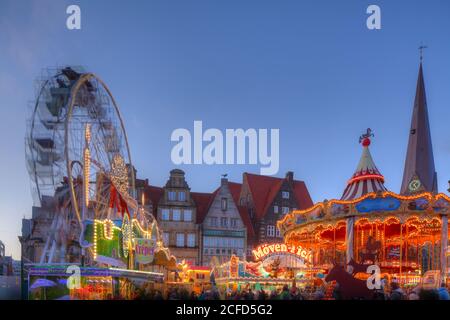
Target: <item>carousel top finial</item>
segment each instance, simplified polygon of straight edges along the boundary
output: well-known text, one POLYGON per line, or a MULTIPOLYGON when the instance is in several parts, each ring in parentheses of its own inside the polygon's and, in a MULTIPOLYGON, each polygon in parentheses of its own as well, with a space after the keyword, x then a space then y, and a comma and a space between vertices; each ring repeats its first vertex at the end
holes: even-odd
POLYGON ((370 142, 370 137, 374 137, 374 135, 371 128, 367 128, 366 133, 362 134, 359 138, 359 143, 362 143, 363 147, 368 147, 370 145, 371 141, 370 142))
POLYGON ((384 184, 384 178, 377 168, 373 160, 368 147, 371 142, 369 138, 375 136, 369 127, 365 133, 360 136, 359 141, 364 146, 363 151, 359 162, 357 168, 349 181, 341 199, 342 200, 350 200, 358 198, 367 193, 382 191, 386 191, 384 184))

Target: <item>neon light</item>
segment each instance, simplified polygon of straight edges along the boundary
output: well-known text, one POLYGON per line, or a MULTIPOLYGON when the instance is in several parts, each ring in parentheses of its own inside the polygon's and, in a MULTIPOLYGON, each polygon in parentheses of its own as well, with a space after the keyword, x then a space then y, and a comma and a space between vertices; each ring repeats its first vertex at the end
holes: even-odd
POLYGON ((300 246, 285 244, 264 244, 257 247, 256 249, 252 250, 253 255, 256 260, 260 260, 270 255, 274 254, 285 253, 294 255, 299 257, 305 260, 309 263, 313 262, 312 261, 312 253, 300 246))
POLYGON ((428 192, 424 192, 416 195, 406 196, 400 195, 390 191, 386 191, 379 193, 372 192, 364 195, 359 198, 351 200, 340 200, 334 199, 327 201, 317 203, 313 206, 304 210, 295 210, 285 216, 277 222, 277 226, 281 229, 281 226, 289 219, 295 219, 295 215, 303 215, 311 212, 320 207, 320 208, 325 209, 326 207, 330 207, 334 204, 351 205, 362 201, 369 198, 375 198, 379 197, 383 198, 388 197, 392 197, 401 200, 407 201, 416 200, 421 198, 425 198, 431 202, 434 197, 434 200, 438 200, 442 198, 450 202, 450 197, 443 193, 435 194, 428 192))
POLYGON ((348 181, 348 184, 351 184, 358 181, 363 180, 374 179, 381 180, 381 182, 384 182, 384 176, 375 174, 371 174, 373 175, 368 175, 358 176, 353 178, 348 181))

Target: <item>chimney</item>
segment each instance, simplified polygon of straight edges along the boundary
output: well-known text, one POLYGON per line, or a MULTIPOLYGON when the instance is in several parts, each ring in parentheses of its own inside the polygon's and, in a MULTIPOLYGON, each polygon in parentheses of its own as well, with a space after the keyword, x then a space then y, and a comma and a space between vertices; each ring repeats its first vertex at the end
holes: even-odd
POLYGON ((221 180, 221 186, 227 185, 228 183, 228 179, 226 177, 222 177, 221 180))
POLYGON ((288 171, 286 174, 286 175, 285 179, 291 184, 292 184, 294 180, 293 175, 294 177, 294 173, 292 171, 288 171))

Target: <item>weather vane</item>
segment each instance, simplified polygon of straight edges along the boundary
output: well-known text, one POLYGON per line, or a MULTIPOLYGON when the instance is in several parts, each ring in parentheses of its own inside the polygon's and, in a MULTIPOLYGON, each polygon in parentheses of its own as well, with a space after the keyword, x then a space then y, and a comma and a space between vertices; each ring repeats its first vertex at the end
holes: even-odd
POLYGON ((359 139, 359 143, 360 143, 364 140, 374 136, 373 132, 371 128, 367 128, 366 133, 362 134, 359 139))
POLYGON ((422 44, 421 44, 418 49, 419 49, 420 53, 420 60, 422 63, 423 59, 423 50, 427 48, 428 48, 428 47, 422 44))

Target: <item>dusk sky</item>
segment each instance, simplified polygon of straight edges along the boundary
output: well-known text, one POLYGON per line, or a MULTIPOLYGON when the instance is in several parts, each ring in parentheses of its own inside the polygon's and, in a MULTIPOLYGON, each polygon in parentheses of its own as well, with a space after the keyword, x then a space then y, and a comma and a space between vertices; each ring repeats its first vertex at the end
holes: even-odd
MULTIPOLYGON (((424 53, 424 72, 439 191, 446 192, 450 175, 450 133, 450 2, 446 0, 410 1, 351 0, 309 1, 236 1, 155 1, 97 1, 0 0, 0 148, 2 156, 0 170, 0 238, 6 245, 6 253, 20 259, 19 236, 23 217, 31 217, 32 198, 28 173, 26 169, 24 140, 29 101, 34 100, 34 81, 45 67, 60 65, 80 65, 95 73, 107 83, 119 105, 124 119, 134 165, 140 178, 148 178, 151 184, 161 186, 166 182, 170 170, 176 167, 171 161, 170 154, 174 143, 170 141, 171 132, 179 127, 193 131, 194 120, 202 120, 204 128, 232 129, 239 128, 280 128, 280 168, 277 176, 283 177, 287 171, 294 171, 295 178, 305 181, 314 202, 340 197, 359 160, 362 149, 357 139, 369 126, 375 132, 370 151, 378 168, 385 177, 387 189, 399 192, 403 170, 419 63, 418 45, 422 42, 428 46, 424 53), (82 30, 66 29, 66 9, 71 3, 81 6, 82 30), (381 7, 381 30, 368 30, 366 9, 371 3, 381 7)), ((187 181, 193 191, 210 192, 218 187, 221 173, 227 173, 230 181, 241 182, 243 171, 259 173, 260 165, 184 165, 187 181)))

